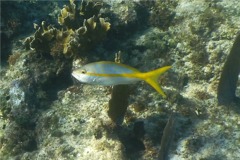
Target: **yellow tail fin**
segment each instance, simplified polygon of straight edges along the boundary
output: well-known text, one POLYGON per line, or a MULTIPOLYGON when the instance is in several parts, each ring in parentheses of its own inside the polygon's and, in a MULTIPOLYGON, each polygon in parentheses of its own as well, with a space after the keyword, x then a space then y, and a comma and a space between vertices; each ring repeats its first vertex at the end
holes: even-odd
POLYGON ((142 73, 142 74, 141 78, 149 84, 159 93, 165 98, 166 98, 166 96, 162 89, 161 88, 158 82, 158 79, 161 74, 165 72, 171 68, 171 66, 167 66, 160 68, 146 73, 142 73))

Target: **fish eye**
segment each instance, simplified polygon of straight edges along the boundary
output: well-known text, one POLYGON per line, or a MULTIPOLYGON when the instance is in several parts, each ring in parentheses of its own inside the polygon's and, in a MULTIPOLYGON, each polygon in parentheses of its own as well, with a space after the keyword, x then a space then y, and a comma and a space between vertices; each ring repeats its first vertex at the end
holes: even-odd
POLYGON ((86 73, 86 70, 82 69, 84 70, 81 70, 81 73, 84 74, 86 73))

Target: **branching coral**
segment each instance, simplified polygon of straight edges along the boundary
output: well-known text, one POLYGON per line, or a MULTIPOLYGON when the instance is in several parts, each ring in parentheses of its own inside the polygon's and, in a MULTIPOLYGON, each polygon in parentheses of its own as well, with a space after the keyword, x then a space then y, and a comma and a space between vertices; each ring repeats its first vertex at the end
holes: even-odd
POLYGON ((88 2, 82 1, 80 7, 75 0, 70 0, 70 5, 65 7, 61 10, 61 14, 58 18, 58 22, 64 28, 58 29, 51 26, 46 26, 44 21, 41 26, 36 26, 37 31, 35 33, 33 37, 28 37, 25 41, 25 45, 26 49, 30 49, 30 48, 34 49, 38 52, 47 53, 55 57, 60 57, 58 56, 64 55, 67 57, 75 57, 79 55, 83 55, 84 54, 95 45, 99 43, 104 39, 107 32, 110 28, 110 23, 101 18, 99 12, 103 4, 99 2, 88 2))
POLYGON ((24 42, 26 49, 33 48, 37 50, 35 51, 40 51, 42 53, 49 52, 50 50, 50 42, 55 38, 57 33, 57 29, 53 27, 50 25, 47 27, 45 22, 43 21, 41 25, 42 26, 35 25, 35 29, 37 29, 33 37, 28 37, 24 42))
POLYGON ((102 3, 98 2, 92 3, 94 2, 88 2, 82 1, 80 7, 78 7, 78 3, 74 0, 70 0, 70 5, 68 6, 64 6, 64 7, 61 11, 61 16, 59 16, 58 20, 59 24, 65 26, 70 30, 71 30, 67 37, 64 41, 63 49, 63 53, 68 56, 73 56, 79 53, 83 54, 93 46, 102 41, 105 37, 106 33, 110 28, 110 23, 106 22, 105 22, 103 18, 100 18, 99 12, 102 6, 102 3))
POLYGON ((73 55, 79 53, 83 54, 90 49, 90 48, 103 40, 106 34, 106 33, 110 28, 110 23, 106 22, 105 22, 103 18, 98 18, 95 16, 92 17, 88 19, 83 22, 83 26, 78 29, 72 34, 70 36, 66 41, 65 45, 64 43, 64 48, 63 52, 64 54, 72 56, 73 55))
POLYGON ((99 14, 99 12, 102 6, 102 3, 98 2, 88 2, 82 1, 80 7, 79 4, 74 0, 70 0, 70 5, 68 6, 65 5, 63 9, 61 10, 61 14, 58 18, 58 23, 63 26, 65 26, 69 29, 77 30, 83 23, 85 19, 88 19, 93 16, 98 16, 99 14))

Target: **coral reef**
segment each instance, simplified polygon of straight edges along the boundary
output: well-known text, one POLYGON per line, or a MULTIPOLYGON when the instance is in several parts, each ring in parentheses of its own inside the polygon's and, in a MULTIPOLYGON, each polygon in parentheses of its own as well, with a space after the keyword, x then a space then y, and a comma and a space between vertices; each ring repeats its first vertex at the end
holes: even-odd
MULTIPOLYGON (((71 0, 70 3, 57 1, 60 6, 65 5, 61 15, 61 9, 51 3, 36 1, 32 8, 26 5, 28 15, 17 7, 11 10, 13 14, 23 14, 25 19, 16 22, 22 23, 18 27, 25 25, 26 20, 30 20, 27 27, 32 27, 33 22, 37 24, 35 34, 26 41, 26 48, 34 50, 24 50, 17 37, 11 42, 3 42, 11 44, 11 56, 7 58, 10 64, 0 69, 0 159, 78 159, 83 160, 114 159, 118 160, 129 159, 158 159, 162 156, 171 159, 240 159, 239 146, 240 142, 239 125, 239 104, 233 103, 223 106, 218 104, 217 96, 219 80, 222 73, 222 68, 231 53, 236 54, 234 40, 239 32, 240 3, 234 0, 208 1, 195 0, 161 1, 140 1, 104 0, 96 2, 92 1, 75 1, 71 0), (119 101, 113 102, 123 97, 118 93, 113 98, 109 87, 80 84, 73 84, 71 77, 72 68, 92 61, 109 60, 114 61, 114 55, 117 51, 121 51, 121 57, 116 57, 117 60, 123 59, 124 63, 144 71, 148 71, 162 66, 171 64, 172 70, 158 80, 169 97, 163 99, 147 85, 141 82, 129 85, 124 100, 120 101, 125 104, 124 108, 109 108, 110 104, 114 106, 120 106, 119 101), (48 16, 54 17, 55 22, 49 20, 48 16), (107 32, 107 41, 102 42, 107 32), (173 119, 169 118, 174 111, 173 119), (57 24, 58 16, 61 24, 57 24), (174 126, 172 130, 171 125, 174 120, 174 126), (41 8, 45 11, 43 16, 41 8), (33 18, 29 17, 34 12, 33 18), (87 53, 88 56, 81 56, 87 53), (111 30, 109 25, 111 21, 111 30), (31 43, 35 48, 31 47, 31 43)), ((237 80, 234 96, 240 97, 240 84, 237 80)), ((7 8, 16 6, 23 3, 4 1, 5 5, 10 4, 7 8)), ((238 59, 234 58, 236 65, 236 71, 238 66, 238 59)))

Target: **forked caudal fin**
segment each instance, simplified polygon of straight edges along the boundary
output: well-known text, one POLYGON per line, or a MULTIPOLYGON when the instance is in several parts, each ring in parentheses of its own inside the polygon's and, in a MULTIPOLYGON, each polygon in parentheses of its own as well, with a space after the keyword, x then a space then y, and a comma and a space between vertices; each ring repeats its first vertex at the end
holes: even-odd
POLYGON ((171 68, 171 66, 167 66, 160 68, 146 73, 142 73, 142 74, 141 78, 149 84, 160 94, 165 98, 166 98, 166 96, 162 89, 161 88, 158 82, 158 80, 159 76, 171 68))

